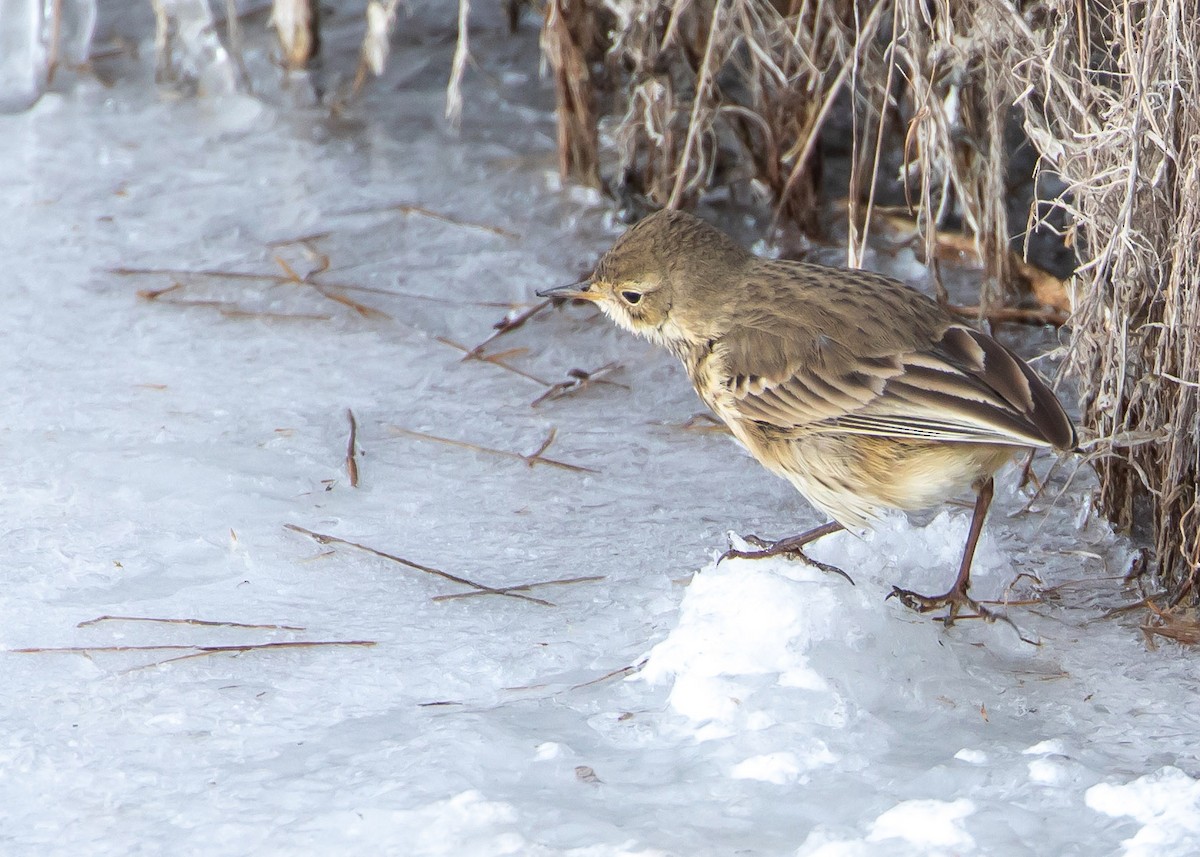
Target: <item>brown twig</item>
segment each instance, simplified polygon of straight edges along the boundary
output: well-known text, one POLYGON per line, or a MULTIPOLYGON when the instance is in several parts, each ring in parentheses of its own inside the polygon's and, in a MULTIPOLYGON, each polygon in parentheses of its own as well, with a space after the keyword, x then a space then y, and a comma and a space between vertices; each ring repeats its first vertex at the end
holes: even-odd
POLYGON ((1051 325, 1061 327, 1067 323, 1069 315, 1058 309, 1044 306, 1040 307, 1011 307, 997 306, 984 309, 978 306, 962 306, 947 303, 946 308, 958 316, 973 319, 983 318, 992 323, 1020 323, 1038 326, 1043 325, 1051 325))
POLYGON ((362 317, 390 320, 390 316, 382 311, 373 308, 354 300, 347 295, 328 286, 311 279, 329 269, 329 261, 327 256, 322 256, 317 267, 302 277, 281 257, 277 255, 272 258, 286 274, 283 281, 311 287, 319 294, 327 299, 352 309, 362 317))
POLYGON ((352 409, 347 409, 347 415, 350 427, 346 455, 346 466, 351 487, 357 488, 359 481, 359 469, 357 461, 357 422, 352 409))
POLYGON ((339 212, 337 216, 345 216, 396 211, 406 215, 414 214, 455 226, 483 231, 503 237, 515 240, 521 237, 518 233, 494 225, 462 220, 420 205, 409 203, 397 203, 381 206, 357 208, 339 212))
MULTIPOLYGON (((278 283, 290 282, 290 278, 276 274, 271 274, 213 269, 187 269, 136 267, 116 267, 107 269, 107 273, 119 276, 167 276, 180 277, 185 276, 194 277, 260 281, 272 281, 278 283)), ((177 283, 173 288, 181 288, 182 284, 177 283)))
POLYGON ((435 340, 465 353, 463 361, 474 360, 490 363, 508 371, 533 381, 547 387, 551 386, 551 383, 537 376, 504 362, 503 358, 516 353, 521 353, 526 349, 519 349, 511 350, 492 355, 484 355, 476 350, 443 336, 436 336, 435 340))
MULTIPOLYGON (((283 313, 264 311, 248 310, 235 305, 219 307, 220 313, 223 317, 234 319, 248 318, 272 321, 329 321, 331 316, 313 313, 283 313)), ((199 305, 209 302, 195 301, 166 301, 165 303, 176 305, 199 305)))
POLYGON ((416 431, 393 425, 389 427, 389 431, 396 435, 445 444, 493 455, 523 461, 529 468, 539 463, 576 472, 598 473, 598 470, 545 457, 543 454, 552 444, 556 436, 556 429, 552 428, 537 450, 531 454, 525 455, 518 453, 484 446, 465 441, 452 439, 416 431))
POLYGON ((570 690, 577 690, 607 681, 614 678, 619 678, 640 672, 648 662, 648 658, 645 658, 635 664, 626 666, 609 672, 594 679, 572 686, 570 690))
POLYGON ((532 318, 540 313, 553 303, 553 299, 547 299, 518 313, 511 312, 493 325, 493 333, 480 343, 466 353, 463 360, 474 359, 481 359, 482 352, 486 346, 499 337, 519 328, 532 318))
POLYGON ((267 242, 265 246, 273 248, 300 244, 310 248, 313 243, 328 237, 333 233, 328 231, 315 232, 292 238, 278 239, 267 242))
POLYGON ((406 567, 475 589, 482 593, 509 597, 551 607, 556 605, 542 599, 484 585, 466 578, 409 560, 365 545, 328 534, 318 533, 290 523, 284 525, 286 529, 306 535, 323 545, 338 544, 349 546, 373 555, 402 565, 406 567))
MULTIPOLYGON (((525 592, 537 588, 558 585, 568 585, 584 583, 597 582, 604 580, 606 576, 584 576, 580 577, 565 578, 498 588, 498 592, 525 592)), ((436 601, 447 601, 475 597, 488 593, 474 591, 436 596, 431 600, 436 601)))
POLYGON ((696 413, 678 427, 684 430, 711 433, 718 433, 729 434, 730 432, 727 426, 711 413, 696 413))
MULTIPOLYGON (((297 281, 290 276, 272 273, 258 273, 209 269, 140 268, 120 267, 107 269, 107 273, 122 276, 164 276, 193 278, 269 282, 276 285, 293 284, 297 281)), ((489 308, 511 308, 513 304, 507 301, 470 301, 454 298, 445 298, 400 290, 396 290, 343 282, 323 282, 322 288, 359 292, 460 306, 466 305, 489 308)), ((167 289, 139 291, 139 296, 152 299, 161 294, 185 287, 183 283, 177 282, 167 289)), ((314 276, 312 271, 308 276, 314 276)))
MULTIPOLYGON (((185 269, 118 267, 107 271, 118 276, 140 276, 159 275, 183 277, 198 277, 273 283, 277 285, 292 284, 308 286, 326 299, 350 308, 363 317, 389 319, 388 314, 358 302, 342 292, 348 289, 394 294, 398 294, 364 287, 318 282, 315 277, 329 270, 330 262, 328 255, 316 253, 318 265, 302 276, 289 264, 278 255, 272 257, 283 271, 283 275, 208 269, 189 270, 185 269)), ((172 304, 184 305, 225 307, 241 313, 248 313, 230 302, 214 301, 196 301, 172 300, 172 304)), ((178 282, 165 289, 139 291, 137 295, 148 300, 154 300, 184 286, 178 282)))
POLYGON ((168 287, 155 290, 140 290, 136 293, 138 297, 144 300, 179 306, 217 309, 222 316, 229 318, 252 318, 276 321, 327 321, 331 318, 326 315, 303 313, 283 313, 245 309, 235 302, 213 299, 187 299, 183 298, 163 299, 167 295, 171 294, 183 288, 183 284, 177 282, 168 287))
POLYGON ((578 369, 572 369, 568 371, 568 380, 554 384, 544 393, 531 403, 531 407, 537 407, 544 402, 558 399, 581 391, 592 384, 606 384, 619 387, 628 390, 628 386, 617 382, 607 380, 603 377, 621 368, 620 364, 614 361, 606 364, 590 372, 578 369))
POLYGON ((28 647, 9 649, 10 653, 35 654, 73 654, 118 653, 142 651, 193 651, 198 655, 205 655, 225 653, 239 653, 254 650, 304 648, 341 646, 368 647, 376 645, 376 641, 358 640, 349 641, 281 641, 262 643, 209 646, 178 644, 143 645, 83 646, 48 647, 28 647))
POLYGON ((1185 645, 1200 645, 1200 623, 1195 609, 1164 609, 1148 598, 1144 603, 1146 607, 1153 614, 1153 619, 1142 624, 1141 629, 1152 646, 1154 636, 1164 637, 1185 645))
POLYGON ((305 627, 274 624, 251 624, 227 621, 220 621, 202 620, 190 618, 167 618, 113 615, 106 614, 80 622, 75 627, 80 628, 91 626, 110 621, 141 622, 171 624, 179 624, 208 627, 229 627, 247 629, 305 631, 305 627))

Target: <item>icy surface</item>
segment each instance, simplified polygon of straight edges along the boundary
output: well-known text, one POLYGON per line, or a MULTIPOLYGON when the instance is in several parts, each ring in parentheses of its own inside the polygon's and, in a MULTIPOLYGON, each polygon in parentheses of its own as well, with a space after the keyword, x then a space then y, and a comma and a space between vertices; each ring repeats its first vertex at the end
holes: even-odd
MULTIPOLYGON (((820 523, 800 499, 722 435, 684 426, 701 408, 674 361, 577 306, 544 313, 487 346, 512 368, 552 383, 616 360, 622 368, 564 397, 531 407, 547 386, 490 362, 460 358, 510 312, 530 305, 534 289, 577 279, 619 230, 596 198, 556 182, 550 86, 538 79, 534 27, 508 38, 499 17, 474 21, 462 132, 450 135, 440 118, 456 23, 453 5, 402 20, 387 74, 337 120, 247 99, 166 101, 150 88, 152 50, 98 69, 112 85, 86 80, 0 122, 3 390, 4 567, 0 570, 0 839, 5 854, 173 854, 632 855, 1187 854, 1197 852, 1197 672, 1191 656, 1169 645, 1147 649, 1133 613, 1103 614, 1135 597, 1120 585, 1129 552, 1086 515, 1085 478, 1056 502, 1063 470, 1030 512, 1007 471, 977 558, 977 594, 1008 599, 1013 626, 964 621, 949 630, 884 598, 893 583, 932 592, 952 578, 969 513, 952 506, 922 525, 891 517, 869 538, 828 537, 811 554, 846 570, 855 583, 793 561, 715 561, 731 532, 781 536, 820 523), (366 546, 496 588, 578 576, 604 579, 519 590, 548 604, 472 590, 339 542, 320 544, 287 524, 366 546), (413 431, 527 456, 555 429, 546 457, 590 470, 570 470, 425 439, 413 431), (249 646, 302 641, 375 645, 204 651, 137 646, 249 646), (358 418, 359 486, 347 478, 348 408, 358 418), (99 616, 187 619, 272 627, 162 623, 99 616)), ((328 33, 352 70, 361 30, 328 33)))

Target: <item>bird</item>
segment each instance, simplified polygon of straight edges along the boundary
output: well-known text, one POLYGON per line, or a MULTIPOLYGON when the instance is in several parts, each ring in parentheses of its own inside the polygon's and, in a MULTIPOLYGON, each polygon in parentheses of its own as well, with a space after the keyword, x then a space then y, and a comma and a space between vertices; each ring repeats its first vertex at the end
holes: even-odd
POLYGON ((969 595, 971 564, 993 495, 995 472, 1023 450, 1075 451, 1077 431, 1056 395, 1022 359, 992 337, 953 316, 936 301, 896 279, 868 271, 756 256, 717 228, 689 212, 665 208, 646 217, 626 231, 600 259, 590 278, 537 292, 539 296, 590 301, 619 326, 663 347, 680 359, 699 397, 764 468, 788 481, 831 522, 799 535, 769 543, 755 539, 756 551, 729 550, 725 557, 806 556, 802 548, 816 539, 842 529, 863 534, 890 508, 910 512, 937 507, 971 489, 975 494, 974 510, 957 575, 946 592, 928 596, 895 586, 888 596, 923 614, 946 607, 945 625, 968 615, 997 618, 969 595))

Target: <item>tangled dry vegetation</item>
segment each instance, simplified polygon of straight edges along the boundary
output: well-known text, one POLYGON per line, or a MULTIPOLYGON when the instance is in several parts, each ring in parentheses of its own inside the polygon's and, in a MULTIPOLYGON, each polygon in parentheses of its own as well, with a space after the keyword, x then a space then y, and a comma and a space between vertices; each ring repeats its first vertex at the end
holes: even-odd
POLYGON ((549 0, 543 42, 558 87, 560 166, 583 181, 600 182, 633 207, 690 206, 706 194, 755 195, 771 204, 779 221, 819 232, 819 197, 846 195, 850 263, 861 257, 874 211, 883 199, 904 200, 925 236, 928 259, 941 228, 960 227, 972 238, 989 274, 982 302, 1020 295, 1023 237, 1054 232, 1074 269, 1070 292, 1071 365, 1082 393, 1088 449, 1101 477, 1100 506, 1118 526, 1150 537, 1173 603, 1197 601, 1200 570, 1200 410, 1200 156, 1200 20, 1189 0, 1048 0, 1011 3, 988 0, 636 0, 549 0), (848 178, 823 172, 822 151, 840 146, 850 162, 848 178))

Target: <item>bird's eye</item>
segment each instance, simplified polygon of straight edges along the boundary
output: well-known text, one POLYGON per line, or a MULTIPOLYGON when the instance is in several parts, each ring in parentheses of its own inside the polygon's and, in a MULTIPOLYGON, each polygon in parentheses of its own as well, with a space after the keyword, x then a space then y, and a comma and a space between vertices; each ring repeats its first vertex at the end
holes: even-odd
POLYGON ((629 304, 633 305, 638 303, 642 297, 642 293, 630 290, 624 290, 620 292, 621 297, 629 304))

